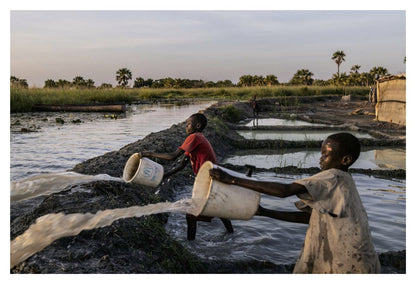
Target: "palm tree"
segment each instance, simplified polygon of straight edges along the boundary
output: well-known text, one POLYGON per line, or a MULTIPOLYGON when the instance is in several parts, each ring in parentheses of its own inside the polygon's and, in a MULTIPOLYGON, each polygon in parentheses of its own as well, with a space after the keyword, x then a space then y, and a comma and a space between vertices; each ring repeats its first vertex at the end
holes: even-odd
POLYGON ((133 87, 134 88, 140 88, 145 86, 145 80, 141 77, 137 77, 134 82, 133 87))
POLYGON ((94 84, 96 83, 91 79, 89 79, 85 81, 85 86, 88 88, 95 88, 94 84))
POLYGON ((299 85, 301 84, 306 85, 312 85, 312 84, 314 80, 312 77, 314 74, 307 69, 300 69, 302 70, 297 70, 297 71, 294 75, 290 81, 290 84, 299 85))
POLYGON ((14 76, 11 76, 10 79, 10 86, 16 87, 27 88, 28 88, 28 84, 26 79, 20 79, 14 76))
POLYGON ((369 72, 371 75, 374 82, 383 76, 385 76, 389 75, 387 69, 381 66, 377 66, 379 67, 373 67, 369 72))
POLYGON ((126 87, 128 83, 129 82, 127 81, 132 79, 132 74, 130 70, 126 68, 120 68, 116 73, 116 79, 119 85, 119 86, 126 87))
POLYGON ((351 75, 352 73, 356 74, 360 73, 357 71, 362 67, 359 65, 353 65, 350 70, 352 71, 350 71, 351 75))
POLYGON ((46 80, 45 83, 44 88, 52 88, 56 87, 56 84, 54 80, 50 79, 46 80))
POLYGON ((252 85, 253 80, 253 76, 249 75, 242 75, 239 79, 238 85, 241 86, 247 87, 252 85))
POLYGON ((160 80, 163 82, 163 87, 166 88, 172 88, 174 85, 175 80, 173 78, 169 77, 165 78, 160 80))
POLYGON ((270 86, 279 84, 279 83, 276 76, 274 75, 266 75, 265 80, 264 78, 264 83, 265 81, 266 85, 270 87, 270 86))
POLYGON ((86 86, 86 82, 82 76, 75 76, 77 77, 73 78, 73 83, 72 81, 73 86, 75 86, 77 88, 84 87, 86 86))
POLYGON ((59 79, 56 83, 57 87, 64 88, 70 88, 72 84, 70 84, 72 83, 68 81, 63 79, 59 79))
POLYGON ((347 79, 347 85, 354 86, 359 84, 360 73, 358 72, 361 67, 360 65, 353 65, 350 70, 350 74, 347 79))
POLYGON ((330 59, 334 60, 337 65, 338 69, 337 70, 337 75, 339 78, 339 69, 342 62, 345 61, 345 56, 346 56, 344 52, 342 51, 336 51, 332 56, 332 58, 330 59))
POLYGON ((256 86, 263 86, 264 84, 264 77, 261 75, 254 75, 253 78, 253 85, 256 86))
POLYGON ((364 72, 360 74, 359 81, 361 86, 365 86, 368 87, 371 83, 372 85, 372 75, 368 72, 364 72))

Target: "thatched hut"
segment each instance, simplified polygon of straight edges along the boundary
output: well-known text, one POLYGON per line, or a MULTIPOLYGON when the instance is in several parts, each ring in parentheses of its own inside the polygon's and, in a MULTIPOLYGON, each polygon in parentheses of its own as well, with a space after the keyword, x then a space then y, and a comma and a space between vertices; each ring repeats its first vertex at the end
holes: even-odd
POLYGON ((402 74, 398 75, 394 75, 381 78, 377 82, 377 103, 375 109, 375 115, 376 119, 380 121, 384 121, 394 123, 401 125, 406 125, 406 74, 402 74))

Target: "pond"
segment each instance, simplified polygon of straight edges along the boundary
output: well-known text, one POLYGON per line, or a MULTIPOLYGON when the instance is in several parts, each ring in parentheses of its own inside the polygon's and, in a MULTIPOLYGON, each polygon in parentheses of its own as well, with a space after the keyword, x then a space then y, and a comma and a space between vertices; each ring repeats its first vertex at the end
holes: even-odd
MULTIPOLYGON (((330 135, 340 131, 318 130, 290 131, 286 130, 285 131, 267 130, 238 130, 237 133, 246 139, 263 140, 269 139, 276 140, 301 141, 322 141, 330 135)), ((372 136, 366 133, 357 131, 344 131, 354 135, 358 138, 373 138, 372 136)))
MULTIPOLYGON (((320 150, 316 149, 317 150, 283 151, 273 151, 269 150, 255 151, 239 151, 224 158, 223 163, 229 163, 235 165, 243 166, 247 164, 266 169, 277 167, 295 166, 300 168, 319 167, 320 150)), ((403 148, 385 148, 369 149, 363 148, 358 159, 351 167, 352 168, 368 169, 379 170, 406 169, 406 150, 403 148)))
POLYGON ((248 122, 241 122, 240 124, 244 126, 254 126, 252 125, 259 126, 330 126, 326 124, 316 123, 311 123, 306 121, 290 119, 265 118, 260 118, 255 120, 251 120, 248 122))

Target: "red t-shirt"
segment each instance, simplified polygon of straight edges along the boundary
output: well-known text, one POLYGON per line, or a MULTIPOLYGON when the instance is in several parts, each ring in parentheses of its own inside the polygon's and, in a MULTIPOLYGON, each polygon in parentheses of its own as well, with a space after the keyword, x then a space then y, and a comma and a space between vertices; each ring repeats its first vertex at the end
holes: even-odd
POLYGON ((214 151, 210 143, 204 136, 201 132, 196 132, 191 134, 186 138, 184 142, 179 148, 185 151, 185 154, 189 156, 191 161, 193 171, 194 171, 195 175, 198 173, 199 169, 205 161, 210 161, 215 164, 217 163, 216 156, 214 151))

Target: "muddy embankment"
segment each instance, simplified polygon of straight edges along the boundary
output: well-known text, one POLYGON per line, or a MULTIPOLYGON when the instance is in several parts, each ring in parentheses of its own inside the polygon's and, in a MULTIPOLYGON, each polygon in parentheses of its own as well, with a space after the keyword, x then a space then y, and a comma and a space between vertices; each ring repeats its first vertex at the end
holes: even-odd
MULTIPOLYGON (((168 214, 159 214, 137 218, 121 219, 106 227, 85 231, 76 236, 61 238, 47 247, 11 269, 11 273, 291 273, 294 263, 277 265, 262 261, 240 261, 236 262, 203 260, 187 251, 184 247, 165 232, 164 226, 168 219, 168 214)), ((184 184, 192 185, 194 180, 191 168, 187 167, 155 188, 147 187, 115 181, 95 181, 81 185, 81 190, 77 187, 69 187, 61 192, 11 204, 11 240, 25 231, 40 216, 54 212, 73 213, 94 213, 100 210, 126 207, 173 200, 176 193, 184 184)), ((289 116, 313 122, 323 122, 341 126, 339 129, 357 128, 362 131, 378 131, 381 139, 365 139, 364 143, 370 145, 405 145, 405 129, 391 125, 374 122, 372 116, 367 114, 351 115, 351 111, 367 106, 362 102, 352 102, 345 106, 322 97, 316 102, 302 101, 288 106, 277 100, 263 100, 258 102, 262 109, 260 117, 284 117, 289 116)), ((237 150, 251 148, 302 147, 317 148, 321 145, 309 142, 271 141, 247 141, 240 137, 233 129, 232 121, 251 117, 251 110, 248 102, 238 102, 227 108, 228 103, 221 103, 204 110, 210 122, 203 133, 211 142, 217 154, 220 164, 223 157, 237 150), (230 109, 234 111, 230 116, 230 109)), ((115 151, 86 161, 75 166, 72 171, 89 175, 106 174, 116 177, 121 177, 125 163, 133 153, 145 150, 160 152, 170 152, 183 142, 186 136, 184 122, 173 126, 166 130, 150 134, 143 139, 115 151)), ((405 251, 381 253, 380 257, 383 273, 405 273, 405 251)), ((405 171, 376 171, 366 170, 364 174, 405 178, 405 171)), ((319 168, 300 169, 293 167, 271 169, 289 173, 310 172, 319 172, 319 168)), ((157 161, 167 168, 174 166, 171 162, 157 161)), ((243 167, 226 166, 238 171, 246 171, 243 167)))

